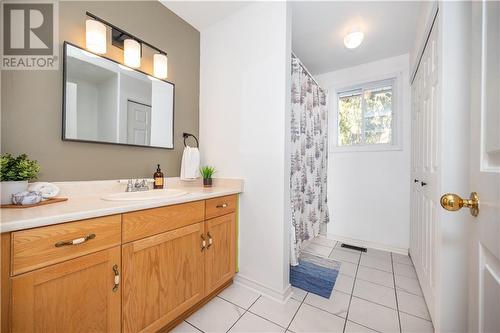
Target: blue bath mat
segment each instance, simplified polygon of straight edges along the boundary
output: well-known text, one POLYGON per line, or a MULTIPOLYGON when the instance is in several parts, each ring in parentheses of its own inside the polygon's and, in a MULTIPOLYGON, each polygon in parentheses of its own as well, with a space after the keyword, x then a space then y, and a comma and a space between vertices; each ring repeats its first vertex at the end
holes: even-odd
POLYGON ((293 286, 326 298, 330 298, 333 289, 337 278, 340 266, 340 263, 328 258, 318 256, 308 253, 302 253, 299 258, 299 265, 295 266, 290 266, 290 283, 293 286))

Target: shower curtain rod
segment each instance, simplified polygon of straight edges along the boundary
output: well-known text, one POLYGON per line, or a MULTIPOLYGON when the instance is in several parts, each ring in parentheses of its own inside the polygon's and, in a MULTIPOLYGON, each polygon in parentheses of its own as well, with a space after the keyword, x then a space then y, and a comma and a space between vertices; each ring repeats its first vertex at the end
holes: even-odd
POLYGON ((323 89, 319 83, 318 83, 314 77, 309 71, 306 66, 305 66, 297 55, 292 51, 292 55, 298 60, 301 66, 311 78, 319 87, 323 90, 323 89))

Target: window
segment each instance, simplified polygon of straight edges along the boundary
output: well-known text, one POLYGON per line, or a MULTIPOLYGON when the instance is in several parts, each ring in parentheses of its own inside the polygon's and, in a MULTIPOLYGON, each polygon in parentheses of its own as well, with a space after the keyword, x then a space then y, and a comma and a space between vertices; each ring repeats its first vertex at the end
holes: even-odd
POLYGON ((390 79, 356 86, 348 89, 344 89, 337 93, 337 110, 336 147, 352 148, 372 146, 383 147, 393 147, 395 143, 395 98, 394 93, 395 79, 390 79))

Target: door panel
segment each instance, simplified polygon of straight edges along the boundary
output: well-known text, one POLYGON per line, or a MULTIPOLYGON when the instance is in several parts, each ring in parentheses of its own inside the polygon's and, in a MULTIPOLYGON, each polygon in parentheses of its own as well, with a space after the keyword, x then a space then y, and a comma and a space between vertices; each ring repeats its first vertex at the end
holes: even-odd
POLYGON ((411 182, 412 186, 411 197, 410 253, 416 269, 431 316, 434 315, 436 288, 437 253, 438 227, 437 203, 439 203, 438 181, 440 176, 439 149, 439 127, 440 115, 438 93, 439 89, 438 60, 438 17, 434 23, 422 57, 420 65, 412 85, 412 145, 411 182))
POLYGON ((204 265, 201 245, 204 223, 201 222, 129 243, 122 246, 123 274, 123 332, 155 332, 201 300, 204 296, 204 265))
POLYGON ((470 165, 471 181, 470 190, 478 193, 480 202, 479 214, 473 221, 476 237, 473 243, 472 271, 469 277, 471 292, 471 304, 470 330, 480 332, 500 332, 500 318, 499 314, 500 304, 500 3, 495 1, 481 1, 473 4, 473 11, 472 48, 473 52, 471 72, 481 74, 473 76, 472 84, 471 113, 471 161, 470 165))
POLYGON ((113 293, 114 281, 114 265, 120 266, 120 246, 113 248, 26 273, 12 278, 12 332, 119 332, 121 307, 120 298, 120 287, 113 293))
POLYGON ((151 106, 129 100, 127 102, 128 113, 127 116, 128 117, 127 124, 128 129, 127 138, 127 143, 141 145, 150 145, 151 127, 151 106))
POLYGON ((235 273, 235 213, 231 213, 217 218, 211 219, 206 221, 206 230, 208 241, 205 257, 205 289, 207 295, 231 279, 235 273))

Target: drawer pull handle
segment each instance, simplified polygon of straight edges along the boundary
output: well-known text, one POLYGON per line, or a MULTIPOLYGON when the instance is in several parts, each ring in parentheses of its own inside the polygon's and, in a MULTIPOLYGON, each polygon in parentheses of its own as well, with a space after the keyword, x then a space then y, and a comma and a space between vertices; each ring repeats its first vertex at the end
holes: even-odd
POLYGON ((87 242, 88 241, 95 238, 97 236, 94 234, 90 234, 85 237, 83 237, 67 241, 61 241, 56 243, 55 246, 55 247, 59 247, 72 245, 76 245, 87 242))
POLYGON ((206 241, 203 235, 201 235, 202 243, 201 248, 202 253, 206 247, 206 241))
POLYGON ((208 243, 207 249, 210 248, 213 242, 212 237, 210 234, 210 232, 207 233, 207 234, 209 238, 208 243))
POLYGON ((224 204, 220 204, 215 207, 217 208, 225 208, 229 205, 226 203, 222 203, 224 204))
POLYGON ((120 282, 120 276, 118 268, 119 267, 115 264, 113 267, 114 277, 114 285, 112 291, 115 292, 118 290, 120 282))

